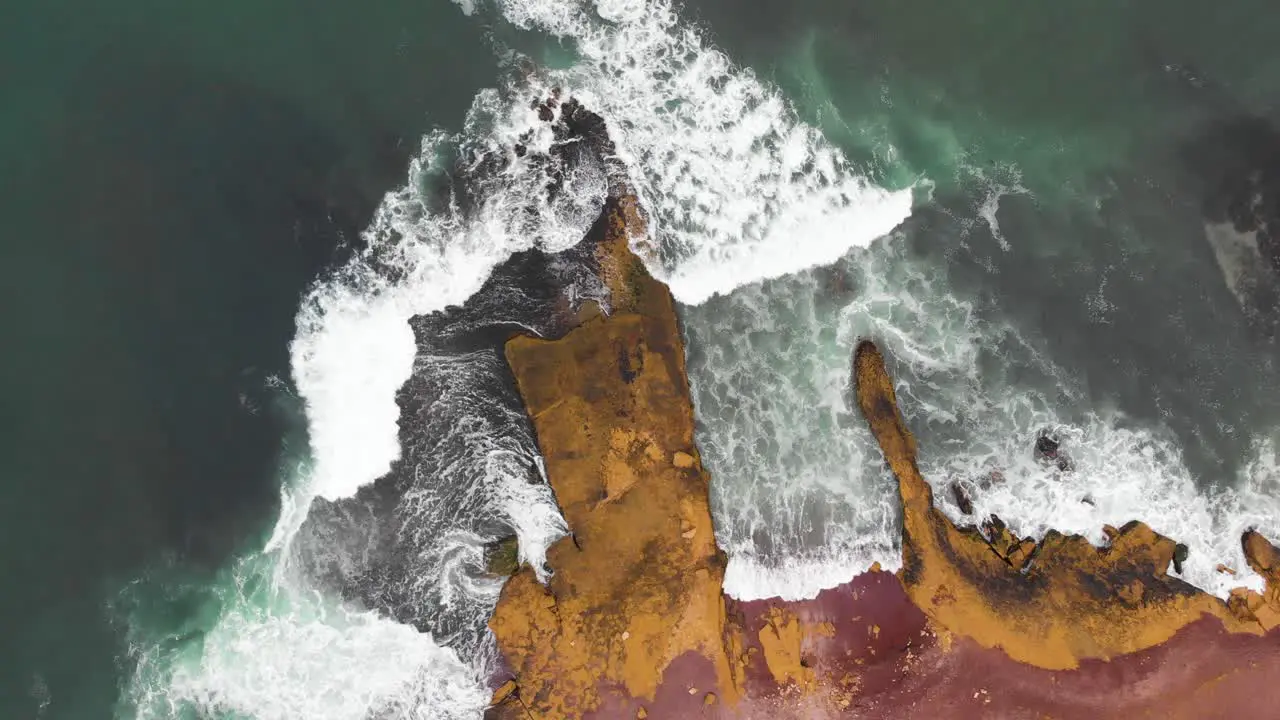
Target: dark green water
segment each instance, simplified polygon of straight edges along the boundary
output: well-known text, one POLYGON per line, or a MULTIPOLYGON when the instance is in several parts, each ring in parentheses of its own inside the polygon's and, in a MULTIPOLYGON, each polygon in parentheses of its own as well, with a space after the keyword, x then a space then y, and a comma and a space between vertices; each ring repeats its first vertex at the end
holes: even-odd
POLYGON ((1151 2, 1088 2, 1052 6, 982 2, 959 5, 885 1, 861 3, 759 3, 748 16, 731 3, 698 2, 699 14, 719 44, 783 86, 811 120, 853 152, 892 143, 895 174, 920 174, 937 183, 942 200, 994 182, 1020 188, 1001 198, 999 217, 1003 250, 985 228, 961 239, 937 222, 913 243, 918 253, 946 264, 951 278, 971 296, 990 298, 994 312, 1044 336, 1056 357, 1077 368, 1099 404, 1108 401, 1143 419, 1169 422, 1180 432, 1192 469, 1209 478, 1229 476, 1248 445, 1248 429, 1277 421, 1273 346, 1256 343, 1223 283, 1201 224, 1216 172, 1230 165, 1233 152, 1260 159, 1270 150, 1264 144, 1233 150, 1244 134, 1220 128, 1241 118, 1272 124, 1280 111, 1280 57, 1267 40, 1280 30, 1280 18, 1257 2, 1241 0, 1215 5, 1151 2), (1187 160, 1196 151, 1213 158, 1207 165, 1187 160), (1204 429, 1215 423, 1238 426, 1230 433, 1204 429), (1115 310, 1102 317, 1093 297, 1115 310))
MULTIPOLYGON (((918 251, 950 264, 950 273, 974 295, 991 296, 1001 313, 1045 334, 1058 355, 1084 366, 1099 399, 1117 400, 1132 414, 1177 422, 1224 402, 1235 405, 1220 421, 1247 424, 1276 419, 1275 393, 1252 393, 1252 387, 1274 388, 1275 374, 1256 369, 1274 358, 1271 348, 1254 346, 1218 273, 1198 219, 1211 180, 1186 158, 1194 146, 1225 156, 1234 134, 1214 127, 1241 117, 1273 122, 1280 107, 1280 57, 1267 40, 1280 30, 1280 18, 1252 0, 1210 5, 1140 1, 1043 6, 978 3, 947 5, 923 0, 906 3, 761 3, 748 18, 732 4, 699 3, 700 14, 720 44, 780 83, 828 136, 854 150, 887 140, 899 152, 896 172, 918 173, 937 182, 942 195, 981 183, 974 173, 1026 190, 1001 197, 1001 232, 1012 251, 1002 253, 986 232, 956 242, 941 231, 918 242, 918 251), (1102 287, 1120 310, 1101 324, 1085 300, 1102 287)), ((1233 463, 1243 449, 1244 433, 1186 444, 1198 471, 1233 463)), ((1244 153, 1262 156, 1267 149, 1255 146, 1244 153)), ((1187 426, 1184 439, 1202 431, 1187 426)))
POLYGON ((400 183, 424 130, 458 125, 478 86, 492 82, 494 64, 478 23, 468 22, 451 5, 416 2, 380 3, 235 2, 198 5, 130 0, 108 3, 60 1, 8 4, 0 14, 0 146, 5 172, 0 202, 5 416, 0 511, 0 718, 108 718, 116 698, 122 628, 111 623, 106 604, 124 582, 167 557, 211 571, 273 520, 278 499, 278 452, 290 418, 272 409, 265 382, 273 374, 285 377, 298 297, 342 242, 354 239, 383 193, 400 183))
MULTIPOLYGON (((277 511, 282 440, 299 422, 267 387, 270 377, 285 377, 299 294, 364 226, 382 194, 399 183, 424 131, 458 128, 477 88, 494 84, 497 71, 484 17, 465 18, 452 3, 423 0, 383 4, 240 1, 201 6, 131 0, 108 5, 81 0, 12 6, 0 13, 0 153, 5 169, 0 205, 6 425, 0 504, 0 717, 94 719, 111 716, 123 677, 121 625, 109 606, 124 584, 160 565, 211 576, 268 528, 277 511)), ((1250 429, 1280 422, 1272 347, 1252 336, 1224 285, 1201 229, 1202 201, 1213 190, 1187 148, 1231 146, 1213 123, 1240 117, 1271 119, 1280 101, 1280 16, 1256 0, 1212 4, 1092 1, 1069 5, 820 0, 731 2, 708 0, 689 10, 736 60, 780 85, 814 125, 893 185, 928 176, 946 210, 958 214, 985 180, 1022 188, 1001 198, 1001 238, 981 227, 960 237, 941 209, 918 217, 908 252, 944 268, 950 282, 988 316, 1012 320, 1075 372, 1088 398, 1173 427, 1199 482, 1230 476, 1249 449, 1250 429)))
MULTIPOLYGON (((977 2, 758 3, 746 14, 736 3, 698 2, 697 13, 720 45, 784 88, 806 118, 889 182, 923 176, 934 184, 934 202, 916 211, 888 267, 852 259, 848 277, 916 267, 915 300, 947 293, 966 304, 898 308, 914 324, 932 325, 945 336, 979 340, 974 363, 926 342, 922 366, 944 356, 964 367, 932 377, 901 366, 898 373, 924 392, 917 399, 925 473, 940 479, 983 471, 964 457, 983 455, 1002 468, 1022 453, 1037 422, 1089 426, 1099 413, 1122 417, 1107 430, 1085 431, 1084 452, 1107 448, 1080 491, 1109 493, 1145 485, 1133 498, 1089 519, 1045 500, 1063 484, 1018 483, 1024 501, 987 509, 1028 519, 1019 531, 1042 532, 1048 525, 1086 534, 1103 522, 1138 516, 1199 548, 1196 557, 1234 557, 1240 527, 1276 522, 1275 472, 1258 472, 1259 440, 1273 435, 1280 420, 1280 377, 1275 343, 1248 320, 1228 288, 1205 234, 1206 218, 1224 219, 1224 187, 1274 173, 1280 57, 1267 43, 1280 21, 1256 1, 1202 7, 1190 3, 1092 2, 1056 5, 977 2), (1261 494, 1249 518, 1185 512, 1205 497, 1245 484, 1261 494), (1123 441, 1113 428, 1167 429, 1167 440, 1123 441), (946 397, 972 380, 982 391, 946 397), (1210 534, 1222 538, 1211 551, 1202 542, 1210 534), (941 317, 950 309, 969 323, 941 317), (1048 406, 1051 418, 1030 411, 1048 406)), ((775 484, 750 452, 797 423, 781 411, 776 418, 758 392, 797 391, 791 409, 819 406, 825 401, 802 371, 785 371, 801 352, 772 351, 770 360, 743 363, 744 373, 707 393, 721 414, 706 437, 747 457, 725 463, 752 483, 784 493, 798 473, 787 467, 775 484)), ((847 353, 848 333, 868 331, 865 321, 826 311, 823 281, 766 286, 769 340, 838 358, 847 353)), ((765 302, 748 296, 690 311, 692 375, 724 373, 702 358, 698 344, 733 346, 722 338, 765 302)), ((854 545, 838 530, 805 521, 822 513, 801 509, 788 545, 854 545)), ((845 430, 802 440, 800 458, 829 454, 845 430)), ((777 539, 751 539, 759 554, 777 557, 777 539)), ((851 450, 831 453, 839 464, 862 459, 851 450)), ((1214 575, 1210 566, 1194 581, 1208 587, 1214 575)), ((1252 192, 1236 190, 1234 203, 1248 205, 1252 192)), ((825 489, 839 506, 843 487, 825 489)), ((723 503, 748 494, 735 486, 723 503)), ((878 529, 877 517, 856 523, 878 529)))

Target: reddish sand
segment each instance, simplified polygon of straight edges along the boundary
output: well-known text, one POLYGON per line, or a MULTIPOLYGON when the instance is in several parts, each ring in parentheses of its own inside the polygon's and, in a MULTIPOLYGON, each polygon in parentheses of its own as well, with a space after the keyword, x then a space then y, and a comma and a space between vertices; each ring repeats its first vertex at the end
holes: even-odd
POLYGON ((873 571, 807 601, 729 601, 729 611, 747 629, 749 650, 756 659, 763 653, 757 636, 771 608, 785 608, 810 626, 830 622, 835 634, 805 632, 804 661, 815 673, 815 687, 804 693, 792 683, 779 686, 761 660, 750 663, 744 696, 732 706, 706 702, 707 692, 719 693, 711 663, 691 652, 668 667, 654 702, 612 702, 587 717, 597 720, 635 717, 642 706, 649 718, 817 719, 822 718, 1040 719, 1153 718, 1280 718, 1280 632, 1263 637, 1225 632, 1218 620, 1207 617, 1184 628, 1166 644, 1109 661, 1087 661, 1077 670, 1050 671, 1015 662, 998 650, 985 649, 960 636, 949 643, 934 636, 920 610, 910 603, 895 574, 873 571), (831 696, 846 691, 849 702, 843 710, 832 702, 831 696))

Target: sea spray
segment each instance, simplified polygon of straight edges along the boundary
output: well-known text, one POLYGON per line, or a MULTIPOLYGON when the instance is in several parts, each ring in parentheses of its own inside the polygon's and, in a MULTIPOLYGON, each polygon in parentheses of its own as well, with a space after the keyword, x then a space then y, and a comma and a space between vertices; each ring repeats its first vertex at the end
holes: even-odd
MULTIPOLYGON (((522 78, 533 97, 576 96, 605 117, 616 152, 649 214, 649 244, 638 247, 656 273, 668 280, 677 296, 697 301, 750 281, 825 262, 892 229, 910 210, 910 192, 889 193, 870 186, 839 151, 802 123, 779 93, 732 63, 681 21, 670 4, 602 4, 596 8, 604 21, 574 3, 508 3, 500 5, 509 21, 571 38, 581 59, 570 68, 522 78)), ((326 500, 349 496, 400 457, 389 412, 351 412, 403 383, 408 347, 401 324, 441 303, 420 291, 446 276, 444 299, 467 295, 497 259, 538 237, 543 248, 555 250, 580 237, 593 207, 591 183, 553 199, 546 197, 537 164, 515 164, 472 193, 481 206, 476 212, 435 214, 425 207, 414 183, 385 203, 371 232, 368 265, 352 265, 344 281, 320 287, 301 317, 294 372, 317 381, 315 393, 300 384, 314 428, 334 443, 317 457, 318 494, 326 500), (345 442, 346 426, 370 418, 380 437, 365 448, 345 442)), ((481 93, 458 144, 463 162, 510 154, 517 145, 543 154, 554 140, 536 122, 541 112, 535 103, 523 107, 509 91, 481 93)), ((522 558, 540 569, 545 545, 557 535, 552 512, 547 519, 520 533, 522 558)), ((414 533, 439 525, 420 513, 414 533)), ((539 503, 510 503, 525 515, 539 503)), ((507 526, 521 526, 520 515, 509 513, 507 526)), ((364 427, 350 436, 363 437, 374 431, 364 427)), ((431 584, 434 572, 414 582, 431 584)))
MULTIPOLYGON (((132 654, 137 667, 129 693, 136 711, 148 717, 181 717, 193 712, 260 718, 289 717, 301 709, 311 718, 418 717, 477 717, 484 704, 488 652, 479 636, 501 583, 482 577, 481 546, 505 527, 519 534, 521 558, 541 572, 545 548, 564 528, 545 482, 528 482, 537 458, 522 409, 502 392, 501 351, 420 353, 412 319, 468 299, 511 252, 538 244, 554 251, 581 238, 599 211, 604 189, 585 166, 561 184, 572 192, 549 198, 548 167, 530 153, 513 158, 510 144, 463 138, 458 154, 473 161, 494 152, 506 159, 464 192, 453 193, 441 204, 423 194, 447 137, 429 136, 405 188, 387 197, 365 239, 367 250, 316 286, 301 308, 293 350, 295 381, 308 417, 310 456, 284 487, 281 517, 263 552, 251 552, 216 585, 207 623, 178 638, 139 631, 132 654), (391 495, 403 521, 394 531, 422 541, 396 569, 404 580, 390 587, 416 600, 415 613, 430 613, 466 658, 384 607, 366 608, 359 595, 363 579, 344 577, 342 571, 363 572, 364 566, 350 563, 395 516, 358 514, 368 506, 339 504, 377 489, 370 482, 404 459, 399 441, 397 392, 412 373, 424 402, 455 413, 430 412, 410 434, 425 440, 408 448, 410 455, 435 447, 438 473, 416 476, 421 485, 391 495), (322 512, 336 509, 343 523, 322 512)), ((502 139, 513 132, 534 148, 549 148, 545 124, 522 102, 482 92, 468 120, 468 131, 502 139)), ((513 287, 490 321, 524 321, 513 287)))
POLYGON ((751 70, 737 66, 696 28, 682 21, 674 3, 624 0, 591 3, 556 0, 497 0, 494 4, 511 23, 568 39, 581 60, 569 68, 548 73, 547 83, 564 87, 605 118, 612 139, 650 218, 649 243, 636 248, 682 303, 698 303, 738 286, 833 262, 851 247, 864 246, 893 229, 910 213, 912 194, 909 190, 887 191, 868 183, 869 168, 857 168, 815 129, 801 122, 789 101, 776 88, 759 80, 751 70))
POLYGON ((486 664, 466 661, 421 632, 371 612, 351 610, 340 602, 292 582, 276 583, 277 559, 268 554, 250 556, 214 580, 164 578, 169 594, 160 605, 179 607, 185 616, 179 627, 155 628, 160 612, 151 603, 139 603, 137 595, 146 591, 142 582, 128 592, 134 601, 129 633, 133 679, 115 715, 122 720, 161 720, 171 718, 253 718, 257 720, 291 720, 302 717, 320 720, 377 717, 411 720, 470 720, 479 717, 488 700, 477 672, 486 664))
MULTIPOLYGON (((636 247, 681 300, 698 302, 743 284, 827 262, 888 232, 910 212, 911 192, 876 189, 818 132, 800 122, 782 95, 733 63, 681 20, 670 3, 600 3, 596 5, 539 1, 498 3, 507 20, 521 27, 541 29, 572 40, 580 60, 568 68, 525 77, 523 91, 537 96, 575 96, 604 117, 617 155, 650 217, 648 243, 636 247)), ((397 271, 384 275, 353 265, 347 281, 321 286, 300 318, 294 372, 315 382, 314 392, 300 379, 313 431, 333 440, 317 453, 318 494, 331 500, 367 484, 399 457, 388 396, 404 380, 410 348, 403 330, 408 318, 473 292, 483 275, 500 258, 538 238, 541 246, 552 251, 580 238, 594 206, 590 184, 552 200, 541 189, 542 176, 518 163, 474 193, 481 208, 463 217, 453 209, 442 217, 424 208, 414 183, 385 203, 370 234, 370 254, 397 271), (379 434, 363 447, 344 439, 368 437, 379 434), (397 277, 383 289, 383 276, 397 277), (370 403, 370 412, 350 412, 370 403)), ((536 105, 522 106, 509 90, 479 96, 460 142, 462 159, 508 153, 519 144, 544 153, 553 139, 538 125, 536 105)), ((545 545, 557 535, 549 512, 546 519, 521 533, 521 557, 540 569, 545 545)), ((523 502, 517 508, 526 513, 540 504, 523 502)), ((509 526, 521 525, 518 514, 508 514, 509 526)))

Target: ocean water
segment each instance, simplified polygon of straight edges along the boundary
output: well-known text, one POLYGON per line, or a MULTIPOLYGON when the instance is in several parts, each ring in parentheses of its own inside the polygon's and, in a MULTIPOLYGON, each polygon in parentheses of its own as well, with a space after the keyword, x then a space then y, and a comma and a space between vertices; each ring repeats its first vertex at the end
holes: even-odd
POLYGON ((847 348, 856 336, 874 336, 890 349, 909 418, 921 436, 923 470, 949 505, 951 481, 975 482, 997 469, 1007 481, 976 495, 975 514, 997 512, 1019 533, 1039 534, 1050 526, 1101 541, 1100 525, 1139 517, 1192 548, 1184 578, 1217 594, 1257 577, 1230 578, 1214 571, 1219 561, 1240 570, 1239 532, 1246 527, 1280 531, 1274 468, 1278 412, 1276 348, 1266 321, 1250 316, 1267 301, 1256 293, 1242 308, 1216 232, 1234 204, 1259 206, 1274 149, 1274 59, 1252 40, 1275 28, 1244 2, 1216 10, 1136 3, 1055 8, 937 7, 922 3, 865 3, 851 9, 824 8, 828 22, 816 26, 790 7, 765 5, 747 24, 731 7, 705 2, 698 9, 724 48, 771 73, 809 120, 858 158, 878 158, 888 142, 897 165, 880 182, 917 175, 932 184, 932 199, 888 241, 830 267, 741 291, 686 312, 693 380, 702 411, 701 442, 716 475, 721 540, 731 551, 729 589, 745 597, 811 594, 875 560, 894 567, 892 516, 881 509, 890 496, 866 436, 846 431, 847 348), (1065 437, 1077 468, 1070 474, 1047 472, 1032 461, 1030 447, 1040 428, 1054 428, 1065 437), (907 40, 936 27, 928 48, 907 40), (764 511, 761 498, 785 498, 764 511))
POLYGON ((289 348, 303 291, 367 226, 384 193, 401 183, 425 132, 460 125, 468 103, 498 67, 479 27, 454 10, 415 3, 369 7, 237 2, 197 7, 132 0, 120 3, 8 3, 0 14, 0 133, 3 284, 5 467, 0 484, 0 618, 0 718, 95 720, 112 717, 130 682, 128 605, 121 594, 142 578, 172 574, 175 587, 151 588, 152 622, 198 631, 203 600, 224 590, 225 569, 266 540, 279 512, 281 482, 308 453, 302 409, 291 397, 289 348))
POLYGON ((21 243, 9 242, 21 341, 65 362, 18 355, 15 392, 34 413, 15 437, 6 559, 6 618, 24 628, 3 661, 5 716, 44 718, 477 718, 488 700, 485 679, 496 658, 484 624, 502 583, 482 574, 484 545, 514 534, 521 558, 543 573, 546 547, 565 532, 500 350, 507 331, 555 334, 564 308, 607 297, 575 250, 610 194, 636 192, 647 210, 650 234, 633 244, 681 303, 701 449, 710 470, 718 540, 731 556, 726 589, 736 597, 809 596, 871 565, 897 566, 895 487, 849 400, 849 353, 860 336, 886 348, 925 471, 951 515, 948 485, 1004 477, 974 495, 976 514, 999 513, 1016 532, 1075 531, 1101 542, 1101 525, 1140 518, 1191 547, 1184 578, 1214 593, 1259 581, 1243 568, 1237 538, 1246 526, 1280 536, 1280 402, 1266 268, 1255 273, 1275 200, 1269 160, 1280 155, 1271 120, 1280 56, 1267 50, 1277 22, 1245 1, 1207 8, 1091 2, 1069 8, 887 2, 722 3, 621 0, 461 0, 364 8, 229 4, 188 14, 141 1, 110 10, 46 5, 21 10, 13 57, 47 46, 76 48, 27 84, 2 140, 25 181, 6 188, 21 243), (572 96, 607 124, 569 142, 539 115, 539 101, 572 96), (1043 427, 1057 431, 1076 467, 1064 474, 1034 463, 1030 445, 1043 427), (1234 580, 1214 572, 1219 561, 1242 571, 1234 580))

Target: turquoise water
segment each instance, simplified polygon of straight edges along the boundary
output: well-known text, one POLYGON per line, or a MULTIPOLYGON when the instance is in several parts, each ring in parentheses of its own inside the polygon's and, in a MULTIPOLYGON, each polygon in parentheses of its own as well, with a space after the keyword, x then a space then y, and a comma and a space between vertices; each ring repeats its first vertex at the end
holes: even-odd
POLYGON ((722 514, 735 520, 725 539, 759 561, 742 569, 740 590, 749 595, 784 591, 796 573, 829 582, 893 552, 893 521, 879 509, 893 498, 862 469, 875 450, 849 434, 840 383, 851 338, 866 333, 889 344, 918 413, 927 470, 943 489, 951 481, 1017 467, 1017 478, 978 509, 1018 518, 1018 532, 1039 533, 1051 525, 1097 537, 1098 525, 1137 515, 1192 545, 1206 564, 1193 573, 1196 584, 1226 592, 1209 559, 1241 563, 1233 544, 1240 525, 1275 523, 1274 437, 1280 418, 1275 344, 1242 313, 1205 235, 1206 218, 1221 211, 1224 180, 1239 182, 1273 158, 1274 139, 1225 128, 1245 117, 1265 127, 1274 119, 1278 57, 1264 48, 1277 22, 1254 2, 1205 7, 1136 2, 1033 5, 869 2, 854 5, 762 3, 751 14, 730 3, 708 2, 697 8, 718 43, 787 90, 804 115, 887 183, 923 177, 934 192, 931 206, 918 209, 894 247, 847 259, 833 278, 861 295, 832 302, 833 273, 813 273, 689 310, 692 373, 705 409, 702 438, 719 476, 740 477, 720 494, 722 514), (1021 464, 1037 426, 1062 426, 1094 466, 1060 482, 1021 464), (811 545, 814 557, 799 566, 781 546, 811 545), (1255 492, 1245 511, 1230 490, 1255 492), (778 443, 795 426, 821 428, 778 443), (759 534, 768 525, 783 526, 782 538, 759 534))
POLYGON ((120 3, 65 2, 8 4, 0 24, 0 154, 4 159, 2 267, 4 318, 5 469, 0 487, 0 618, 0 717, 99 719, 109 717, 129 668, 122 658, 126 628, 108 607, 125 584, 156 567, 179 565, 191 577, 208 577, 270 530, 279 500, 283 436, 297 424, 297 408, 278 410, 268 378, 288 376, 288 347, 300 294, 343 243, 363 229, 382 194, 403 180, 409 158, 427 128, 457 126, 478 84, 492 81, 494 63, 478 28, 450 7, 417 2, 380 5, 240 2, 194 5, 131 0, 120 3))
MULTIPOLYGON (((67 1, 10 8, 1 27, 4 243, 8 470, 1 485, 0 717, 90 719, 149 712, 189 717, 292 717, 303 706, 333 717, 437 717, 443 705, 484 703, 466 667, 411 628, 353 610, 283 571, 278 556, 260 552, 293 490, 316 471, 289 352, 301 296, 321 272, 346 258, 386 192, 401 187, 428 131, 460 132, 479 89, 505 85, 513 51, 530 54, 550 76, 476 106, 495 115, 558 82, 584 93, 617 131, 637 182, 670 234, 663 270, 683 299, 703 447, 716 478, 717 520, 738 559, 764 569, 741 580, 745 596, 795 580, 797 558, 848 573, 893 556, 893 506, 841 396, 852 337, 877 333, 895 353, 919 424, 927 469, 941 480, 993 462, 1009 465, 1041 423, 1060 423, 1079 448, 1080 480, 1060 482, 1025 471, 1025 484, 983 507, 1022 516, 1028 533, 1050 519, 1084 529, 1146 511, 1169 532, 1200 532, 1192 559, 1211 569, 1220 540, 1238 531, 1213 504, 1223 488, 1247 488, 1255 512, 1239 522, 1274 523, 1274 443, 1280 420, 1274 345, 1233 298, 1204 231, 1223 177, 1248 173, 1236 156, 1266 157, 1265 137, 1246 147, 1222 122, 1273 119, 1280 75, 1279 18, 1258 2, 1025 4, 909 2, 696 2, 671 23, 650 23, 628 2, 601 3, 586 25, 560 26, 550 3, 483 4, 470 16, 449 2, 315 5, 290 1, 187 6, 131 0, 109 6, 67 1), (732 245, 769 223, 725 210, 736 196, 816 215, 791 241, 828 267, 761 281, 732 245), (916 192, 916 210, 891 243, 845 240, 894 215, 838 209, 876 203, 845 180, 857 176, 916 192), (695 27, 733 61, 707 78, 659 57, 709 57, 706 43, 627 33, 634 25, 675 37, 695 27), (776 171, 783 136, 808 150, 794 177, 776 171), (770 108, 782 96, 825 141, 770 108), (705 203, 705 215, 681 215, 675 196, 705 203), (752 117, 777 131, 753 136, 735 121, 752 117)), ((506 247, 485 234, 466 257, 500 261, 506 247)), ((486 265, 461 262, 427 278, 439 287, 486 265)), ((478 148, 501 136, 478 122, 463 133, 478 148)), ((414 229, 457 232, 452 215, 414 229)), ((349 411, 352 428, 373 427, 358 407, 349 411)))
POLYGON ((769 21, 736 22, 709 2, 703 12, 720 43, 774 74, 830 136, 857 147, 871 137, 891 141, 903 165, 939 184, 940 194, 985 186, 1007 187, 1000 203, 998 243, 980 231, 963 239, 964 253, 943 236, 921 237, 914 245, 920 253, 946 262, 952 280, 1025 329, 1045 335, 1054 355, 1082 374, 1096 402, 1112 401, 1131 414, 1174 422, 1194 470, 1211 482, 1213 474, 1231 475, 1248 444, 1247 430, 1277 421, 1276 394, 1249 390, 1274 387, 1274 347, 1254 342, 1222 281, 1199 221, 1213 174, 1186 159, 1194 147, 1214 147, 1225 156, 1232 136, 1212 127, 1238 117, 1269 119, 1277 112, 1280 55, 1267 50, 1267 39, 1280 28, 1280 21, 1250 1, 1208 6, 1146 2, 1092 2, 1058 6, 870 2, 845 10, 813 10, 831 21, 818 26, 782 5, 770 9, 783 32, 760 34, 769 21))

